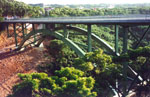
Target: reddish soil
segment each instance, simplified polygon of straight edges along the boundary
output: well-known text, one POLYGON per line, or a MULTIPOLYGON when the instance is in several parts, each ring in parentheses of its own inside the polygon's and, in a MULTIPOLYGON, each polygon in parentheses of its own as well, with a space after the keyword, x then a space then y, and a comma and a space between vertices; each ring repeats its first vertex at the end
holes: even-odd
POLYGON ((29 48, 23 51, 19 52, 12 51, 11 48, 14 47, 14 38, 7 38, 5 34, 1 34, 0 37, 0 97, 5 97, 12 92, 12 86, 18 82, 19 80, 18 76, 17 78, 17 73, 27 73, 36 72, 36 66, 44 62, 45 62, 45 60, 44 55, 42 50, 38 48, 29 48))

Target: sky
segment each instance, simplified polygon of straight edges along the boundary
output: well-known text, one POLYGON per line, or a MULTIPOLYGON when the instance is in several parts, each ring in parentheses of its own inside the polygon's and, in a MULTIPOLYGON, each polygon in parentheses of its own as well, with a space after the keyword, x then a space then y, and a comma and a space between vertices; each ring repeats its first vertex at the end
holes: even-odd
POLYGON ((142 3, 150 3, 150 0, 18 0, 16 1, 21 1, 26 3, 29 4, 41 3, 48 4, 64 4, 62 5, 67 4, 98 4, 102 3, 111 4, 127 4, 142 3))

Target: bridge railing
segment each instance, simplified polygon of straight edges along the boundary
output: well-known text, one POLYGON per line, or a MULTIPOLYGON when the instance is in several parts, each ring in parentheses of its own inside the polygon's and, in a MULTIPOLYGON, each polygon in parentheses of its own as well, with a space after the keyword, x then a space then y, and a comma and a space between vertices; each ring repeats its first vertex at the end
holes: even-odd
POLYGON ((127 15, 112 15, 98 16, 81 16, 73 17, 75 16, 71 17, 48 17, 34 18, 20 18, 23 20, 30 20, 28 19, 36 20, 37 19, 46 20, 49 19, 47 20, 61 19, 59 20, 66 19, 107 19, 111 18, 109 19, 114 18, 119 18, 117 19, 124 18, 140 18, 140 17, 144 19, 150 19, 150 14, 129 14, 127 15))

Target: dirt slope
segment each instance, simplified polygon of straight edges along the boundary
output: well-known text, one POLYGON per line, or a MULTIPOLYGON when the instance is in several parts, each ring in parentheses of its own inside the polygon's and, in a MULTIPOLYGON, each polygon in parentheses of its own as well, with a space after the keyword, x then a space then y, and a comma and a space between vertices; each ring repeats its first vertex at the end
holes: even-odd
POLYGON ((42 50, 38 48, 29 48, 24 51, 20 52, 15 52, 10 49, 13 47, 14 47, 14 39, 12 38, 7 38, 5 34, 1 34, 3 35, 0 35, 0 97, 5 97, 12 92, 12 86, 19 81, 19 78, 17 77, 17 73, 27 73, 36 72, 36 69, 35 69, 37 65, 44 62, 45 60, 44 55, 42 50))

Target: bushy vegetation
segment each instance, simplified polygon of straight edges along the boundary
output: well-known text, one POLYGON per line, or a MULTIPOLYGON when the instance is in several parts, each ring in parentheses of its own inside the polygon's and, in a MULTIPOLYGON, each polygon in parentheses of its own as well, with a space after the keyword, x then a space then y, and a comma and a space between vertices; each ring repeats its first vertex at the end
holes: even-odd
POLYGON ((81 71, 72 67, 71 68, 67 67, 65 68, 60 69, 62 70, 57 70, 55 71, 55 75, 50 77, 45 73, 41 73, 23 74, 19 74, 19 76, 22 80, 22 82, 14 86, 13 90, 14 94, 8 97, 96 97, 97 95, 97 93, 92 91, 92 90, 94 86, 95 80, 91 77, 84 77, 84 72, 81 71))
POLYGON ((135 7, 131 8, 133 7, 128 8, 118 7, 120 8, 115 8, 107 9, 109 8, 104 8, 98 9, 100 8, 86 9, 72 8, 66 7, 57 7, 53 10, 49 11, 49 16, 55 17, 68 16, 97 16, 112 15, 121 15, 136 14, 150 14, 150 7, 135 7))
POLYGON ((99 96, 101 95, 102 96, 107 95, 106 92, 110 87, 108 86, 113 85, 111 86, 115 87, 115 83, 116 79, 122 80, 121 79, 121 75, 120 75, 122 72, 122 68, 120 64, 115 64, 113 63, 111 58, 110 56, 103 53, 103 50, 99 49, 97 50, 96 51, 87 53, 84 57, 80 58, 77 58, 75 61, 73 66, 81 70, 86 72, 86 74, 94 77, 96 81, 96 85, 94 89, 98 92, 99 96))
POLYGON ((3 11, 2 8, 0 8, 0 23, 3 19, 2 15, 3 11))
POLYGON ((22 2, 21 2, 14 0, 0 0, 0 15, 3 16, 17 16, 21 17, 26 16, 38 17, 42 15, 44 12, 45 11, 41 8, 36 6, 37 7, 33 7, 22 2))
POLYGON ((135 89, 136 92, 138 97, 142 97, 143 95, 148 96, 150 92, 150 79, 149 81, 150 77, 149 73, 150 67, 150 58, 149 60, 150 56, 150 47, 148 46, 144 46, 146 47, 140 47, 134 50, 132 49, 130 49, 126 54, 122 54, 122 55, 118 57, 114 57, 113 60, 118 63, 128 62, 128 66, 129 66, 127 74, 129 78, 133 79, 129 85, 129 90, 134 89, 135 89), (136 74, 134 73, 133 75, 133 71, 137 73, 136 74))
MULTIPOLYGON (((94 52, 90 52, 85 55, 85 56, 78 58, 73 59, 73 64, 69 67, 65 67, 68 65, 65 65, 61 64, 60 69, 50 68, 48 67, 44 69, 49 69, 48 72, 44 73, 21 74, 19 74, 19 76, 22 81, 22 82, 14 86, 13 90, 13 94, 9 97, 23 96, 21 97, 35 97, 33 96, 42 97, 56 97, 72 97, 70 96, 77 97, 96 97, 96 95, 99 97, 109 96, 113 96, 114 95, 112 90, 110 89, 115 89, 118 93, 118 95, 122 91, 121 89, 116 87, 116 81, 121 85, 124 79, 123 75, 122 77, 123 71, 123 65, 120 65, 125 62, 129 62, 129 66, 138 74, 133 76, 132 72, 128 71, 127 74, 130 79, 135 79, 131 81, 129 81, 129 90, 136 89, 137 95, 141 95, 142 91, 148 93, 149 87, 149 81, 148 79, 150 78, 149 73, 149 68, 150 70, 149 63, 149 53, 150 47, 141 47, 135 50, 129 50, 129 52, 120 56, 121 57, 115 57, 114 56, 113 61, 110 56, 103 53, 103 50, 99 49, 95 50, 94 52), (136 77, 140 75, 143 80, 140 80, 136 77), (55 72, 52 75, 51 70, 55 72), (23 95, 21 94, 29 94, 27 95, 21 96, 23 95), (47 76, 50 74, 51 72, 51 76, 47 76)), ((51 64, 52 67, 56 64, 51 64)), ((57 43, 59 41, 53 40, 57 43)))
POLYGON ((54 74, 55 70, 58 70, 62 67, 71 67, 75 58, 77 57, 77 53, 76 55, 74 51, 73 51, 65 44, 60 40, 54 39, 55 40, 51 40, 50 44, 46 47, 48 51, 50 59, 52 60, 51 63, 47 64, 43 66, 39 65, 38 68, 39 71, 45 72, 50 74, 54 74))
POLYGON ((54 39, 56 40, 53 40, 51 41, 49 46, 47 48, 49 52, 49 53, 55 60, 54 59, 55 64, 59 64, 61 66, 65 66, 63 67, 70 66, 71 66, 73 62, 74 58, 78 57, 77 56, 74 51, 73 51, 64 43, 60 40, 54 39))
MULTIPOLYGON (((121 70, 121 65, 113 63, 111 57, 103 53, 102 49, 98 49, 98 50, 88 53, 83 57, 81 58, 77 58, 72 61, 74 61, 72 67, 65 67, 67 66, 62 64, 60 65, 61 69, 52 68, 48 67, 43 69, 48 69, 48 72, 44 73, 23 74, 18 75, 23 81, 19 84, 15 86, 14 86, 13 90, 14 96, 24 94, 22 90, 26 89, 30 89, 27 94, 31 93, 30 94, 30 96, 37 95, 46 97, 47 96, 55 96, 53 95, 60 97, 72 97, 70 96, 77 97, 95 97, 98 93, 98 96, 102 96, 107 95, 106 91, 110 90, 109 85, 115 86, 115 80, 120 78, 121 70), (50 73, 52 74, 49 78, 48 75, 50 73), (92 92, 93 90, 97 92, 92 92), (50 72, 54 71, 54 73, 50 72)), ((51 64, 51 66, 58 65, 56 64, 51 64)))

